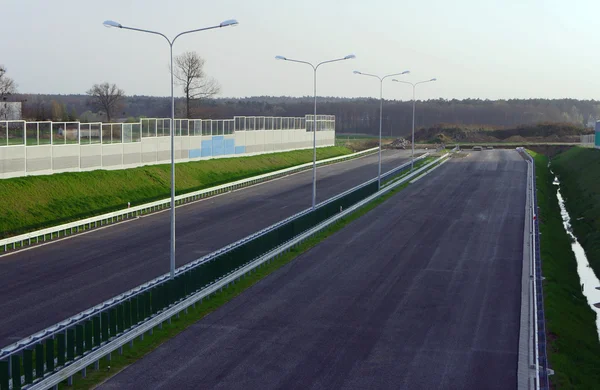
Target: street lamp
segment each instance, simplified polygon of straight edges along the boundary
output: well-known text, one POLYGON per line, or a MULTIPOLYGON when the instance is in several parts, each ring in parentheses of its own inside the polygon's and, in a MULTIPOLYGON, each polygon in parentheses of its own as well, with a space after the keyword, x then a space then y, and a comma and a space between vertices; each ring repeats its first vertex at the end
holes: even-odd
POLYGON ((416 85, 431 82, 437 81, 436 77, 431 79, 414 83, 393 79, 392 81, 411 85, 413 89, 413 104, 412 127, 412 141, 411 143, 412 147, 411 166, 411 170, 413 170, 414 166, 414 144, 415 122, 415 89, 416 85))
POLYGON ((175 174, 174 151, 174 121, 175 117, 174 98, 173 51, 173 45, 177 38, 182 35, 197 32, 225 27, 239 25, 236 20, 233 19, 224 21, 218 25, 209 27, 191 30, 179 33, 171 40, 163 34, 159 32, 124 26, 117 22, 111 20, 107 20, 102 24, 106 27, 113 27, 159 35, 166 39, 170 47, 171 95, 171 113, 170 130, 171 152, 171 210, 170 261, 170 277, 173 278, 175 271, 175 174))
POLYGON ((298 60, 291 59, 283 56, 276 56, 275 59, 299 63, 306 64, 312 67, 314 72, 314 106, 313 129, 313 182, 312 205, 312 209, 314 210, 316 206, 316 142, 317 120, 317 69, 323 64, 335 62, 357 58, 353 53, 342 58, 335 59, 321 62, 316 65, 316 66, 309 62, 298 60))
POLYGON ((382 188, 381 187, 381 161, 382 139, 382 120, 383 98, 382 94, 383 84, 383 80, 389 77, 407 74, 411 71, 406 71, 399 73, 392 74, 386 75, 382 77, 372 74, 365 73, 358 71, 354 71, 353 74, 368 76, 377 78, 380 82, 380 112, 379 135, 379 152, 378 175, 378 189, 382 188))

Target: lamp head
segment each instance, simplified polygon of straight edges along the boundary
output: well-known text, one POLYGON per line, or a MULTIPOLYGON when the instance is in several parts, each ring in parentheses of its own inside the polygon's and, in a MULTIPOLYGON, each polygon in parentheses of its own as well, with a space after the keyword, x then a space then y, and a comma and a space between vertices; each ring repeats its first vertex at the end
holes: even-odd
POLYGON ((402 75, 407 74, 409 74, 411 72, 407 70, 408 71, 405 71, 401 73, 402 75))
POLYGON ((400 81, 396 79, 392 79, 393 82, 400 82, 400 81))
POLYGON ((274 58, 277 60, 287 60, 287 58, 283 56, 282 56, 279 55, 274 58))
POLYGON ((359 71, 356 70, 352 72, 355 74, 360 74, 358 75, 363 74, 359 71))
POLYGON ((430 81, 432 82, 437 81, 437 78, 432 78, 430 81))
POLYGON ((235 26, 239 25, 238 21, 234 19, 229 19, 231 20, 226 20, 221 23, 220 26, 221 27, 235 26))
POLYGON ((111 20, 107 20, 103 22, 103 25, 108 28, 113 27, 122 28, 122 26, 121 24, 111 20))
POLYGON ((350 54, 344 57, 345 60, 350 59, 354 59, 357 57, 353 54, 350 54))

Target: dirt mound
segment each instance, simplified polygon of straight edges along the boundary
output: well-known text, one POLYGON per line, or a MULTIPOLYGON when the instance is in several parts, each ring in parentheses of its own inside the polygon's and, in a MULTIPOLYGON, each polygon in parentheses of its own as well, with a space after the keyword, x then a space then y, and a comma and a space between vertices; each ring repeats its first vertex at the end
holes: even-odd
POLYGON ((409 147, 410 147, 411 143, 410 141, 403 138, 397 138, 388 145, 390 148, 401 149, 405 149, 409 147))

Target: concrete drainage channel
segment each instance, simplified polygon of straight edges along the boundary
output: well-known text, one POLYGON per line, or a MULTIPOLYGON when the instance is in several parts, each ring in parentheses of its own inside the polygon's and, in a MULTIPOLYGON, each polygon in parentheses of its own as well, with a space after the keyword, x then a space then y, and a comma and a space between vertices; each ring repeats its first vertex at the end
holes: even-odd
MULTIPOLYGON (((175 278, 170 279, 167 274, 14 344, 0 351, 0 389, 46 389, 54 387, 66 379, 71 384, 73 375, 79 372, 85 375, 87 367, 104 358, 109 359, 112 353, 157 327, 203 299, 228 286, 264 264, 270 262, 313 236, 337 221, 397 187, 421 175, 446 159, 450 154, 446 154, 378 190, 376 178, 321 203, 315 210, 309 209, 178 269, 175 278)), ((410 168, 410 161, 385 174, 387 178, 398 175, 410 168)))
MULTIPOLYGON (((60 238, 77 234, 89 230, 145 215, 170 208, 170 198, 161 200, 100 215, 49 228, 39 230, 0 240, 0 254, 60 238)), ((296 166, 218 186, 181 195, 175 196, 175 204, 178 206, 205 198, 236 190, 311 169, 312 162, 296 166)), ((377 152, 379 148, 372 148, 356 153, 317 161, 317 166, 324 166, 366 156, 377 152)))

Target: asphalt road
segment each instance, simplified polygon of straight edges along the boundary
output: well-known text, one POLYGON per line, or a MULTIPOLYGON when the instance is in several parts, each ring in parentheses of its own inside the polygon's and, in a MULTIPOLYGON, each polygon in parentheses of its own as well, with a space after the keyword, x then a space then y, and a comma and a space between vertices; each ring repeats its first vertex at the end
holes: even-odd
POLYGON ((375 209, 271 275, 102 385, 101 389, 396 389, 516 389, 520 304, 520 293, 526 178, 526 164, 516 152, 495 150, 472 153, 469 157, 450 161, 425 178, 406 188, 375 209))
MULTIPOLYGON (((150 280, 169 271, 169 212, 162 212, 56 242, 0 257, 0 348, 10 344, 150 280)), ((312 170, 177 208, 176 227, 177 266, 183 265, 307 208, 311 206, 312 186, 312 170)), ((317 169, 317 201, 321 201, 377 176, 377 155, 354 160, 317 169)), ((387 171, 410 159, 408 151, 384 151, 382 161, 382 171, 387 171)))

